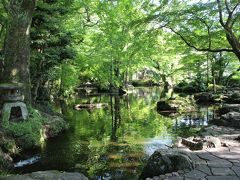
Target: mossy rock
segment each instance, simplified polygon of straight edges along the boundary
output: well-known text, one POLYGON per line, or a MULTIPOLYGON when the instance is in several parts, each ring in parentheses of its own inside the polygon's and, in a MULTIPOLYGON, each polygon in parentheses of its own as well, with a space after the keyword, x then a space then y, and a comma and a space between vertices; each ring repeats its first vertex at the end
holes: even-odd
POLYGON ((141 173, 140 179, 145 179, 148 177, 158 176, 159 175, 168 173, 175 172, 179 170, 190 169, 190 170, 194 168, 195 166, 194 162, 190 159, 188 155, 180 153, 178 150, 173 150, 169 149, 165 150, 161 149, 156 151, 152 154, 143 170, 142 175, 141 173))
POLYGON ((67 122, 61 117, 57 116, 52 116, 45 114, 44 115, 47 119, 46 123, 44 123, 43 130, 45 138, 49 138, 57 136, 59 133, 69 128, 69 126, 67 122))

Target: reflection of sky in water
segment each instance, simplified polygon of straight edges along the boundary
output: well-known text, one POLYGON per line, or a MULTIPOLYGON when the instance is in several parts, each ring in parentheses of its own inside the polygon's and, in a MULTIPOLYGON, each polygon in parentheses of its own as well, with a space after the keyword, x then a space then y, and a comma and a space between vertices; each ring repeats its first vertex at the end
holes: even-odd
POLYGON ((201 125, 205 126, 209 124, 208 123, 207 119, 200 119, 202 118, 198 119, 183 118, 179 118, 177 121, 177 125, 180 126, 184 126, 182 125, 187 126, 203 126, 201 125))
POLYGON ((145 154, 149 156, 155 152, 153 151, 156 151, 158 149, 167 148, 166 144, 167 145, 171 145, 172 143, 172 137, 170 136, 167 136, 163 137, 156 137, 151 139, 145 143, 144 148, 144 152, 147 153, 145 154))
POLYGON ((22 167, 26 165, 30 165, 35 163, 39 161, 40 160, 40 156, 38 155, 35 156, 25 160, 21 160, 18 162, 14 164, 14 166, 15 168, 22 167))

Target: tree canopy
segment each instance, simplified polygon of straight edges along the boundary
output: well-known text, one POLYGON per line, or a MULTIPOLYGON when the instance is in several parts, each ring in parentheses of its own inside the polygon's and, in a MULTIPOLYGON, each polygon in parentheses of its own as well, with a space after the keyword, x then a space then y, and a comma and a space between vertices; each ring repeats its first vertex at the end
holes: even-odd
MULTIPOLYGON (((94 83, 102 89, 120 88, 132 83, 137 80, 150 81, 154 83, 162 83, 166 86, 174 86, 181 82, 192 82, 200 89, 207 89, 209 84, 228 85, 239 80, 240 44, 240 4, 238 0, 215 0, 207 1, 203 0, 195 1, 176 0, 168 1, 163 0, 155 1, 138 0, 106 1, 48 0, 38 0, 34 10, 29 6, 24 6, 25 1, 19 1, 20 4, 10 0, 4 0, 0 5, 0 57, 1 81, 9 79, 11 68, 13 54, 8 53, 16 52, 11 41, 14 33, 11 29, 11 25, 19 32, 25 22, 20 19, 22 13, 16 9, 20 8, 30 15, 28 22, 31 22, 30 35, 31 41, 30 45, 31 57, 30 61, 31 89, 33 100, 48 98, 51 94, 60 95, 71 94, 76 87, 87 82, 94 83), (18 25, 14 22, 18 18, 18 25), (15 8, 12 14, 11 8, 15 8)), ((24 42, 18 34, 15 42, 24 42)), ((26 65, 23 72, 30 68, 26 65)), ((26 43, 23 47, 28 47, 26 43)))

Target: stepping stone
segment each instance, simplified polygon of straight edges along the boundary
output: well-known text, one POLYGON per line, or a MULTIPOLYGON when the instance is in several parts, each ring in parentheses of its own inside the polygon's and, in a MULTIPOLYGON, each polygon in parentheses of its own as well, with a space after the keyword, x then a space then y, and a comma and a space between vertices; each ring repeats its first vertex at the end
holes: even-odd
POLYGON ((207 152, 203 152, 205 153, 197 153, 197 156, 201 158, 202 159, 209 161, 213 161, 222 160, 214 156, 207 152))
POLYGON ((206 160, 204 160, 198 157, 196 154, 192 153, 191 154, 189 153, 190 156, 189 156, 192 161, 195 162, 196 165, 206 165, 207 164, 206 160))
POLYGON ((206 179, 209 180, 238 180, 240 179, 236 176, 207 176, 206 179))
POLYGON ((206 165, 199 165, 196 169, 208 175, 212 175, 210 168, 206 165))
POLYGON ((239 178, 240 176, 240 167, 236 166, 233 166, 232 169, 237 175, 239 178))
POLYGON ((235 173, 229 168, 211 168, 213 175, 218 176, 218 175, 221 176, 235 175, 235 173))
POLYGON ((233 166, 234 165, 230 162, 226 160, 222 159, 221 161, 221 159, 219 160, 215 161, 217 160, 209 161, 208 162, 208 166, 212 168, 229 168, 233 166))
POLYGON ((199 178, 197 179, 204 177, 208 175, 200 171, 195 169, 195 170, 190 171, 190 172, 185 174, 184 176, 188 178, 199 178))

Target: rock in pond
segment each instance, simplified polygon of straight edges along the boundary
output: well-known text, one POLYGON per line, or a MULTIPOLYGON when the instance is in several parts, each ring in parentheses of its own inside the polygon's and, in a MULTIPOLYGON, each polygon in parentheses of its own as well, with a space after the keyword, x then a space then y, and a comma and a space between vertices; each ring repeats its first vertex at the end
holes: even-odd
POLYGON ((214 102, 214 98, 212 93, 206 92, 201 92, 203 93, 198 93, 194 95, 194 99, 198 102, 201 103, 205 103, 214 102))
POLYGON ((82 174, 77 172, 61 172, 53 170, 49 170, 51 171, 42 171, 34 172, 29 174, 19 175, 14 175, 2 177, 0 177, 0 179, 5 180, 41 180, 39 179, 46 180, 88 180, 88 178, 82 174))
POLYGON ((171 104, 166 101, 162 100, 160 101, 158 101, 157 104, 157 110, 160 114, 167 115, 171 114, 172 113, 176 113, 178 109, 178 106, 174 105, 176 104, 171 104))
POLYGON ((185 169, 193 169, 195 165, 194 164, 193 162, 186 153, 181 153, 180 151, 172 149, 162 149, 156 151, 152 154, 143 170, 142 174, 140 175, 140 179, 145 179, 148 177, 152 177, 157 176, 163 174, 174 172, 185 169))
POLYGON ((196 111, 196 104, 193 98, 176 97, 165 100, 161 100, 157 102, 157 110, 161 115, 166 116, 173 115, 177 113, 188 112, 196 111))

